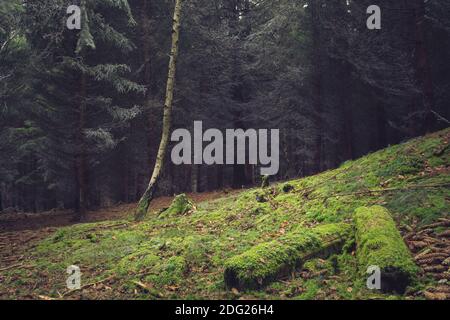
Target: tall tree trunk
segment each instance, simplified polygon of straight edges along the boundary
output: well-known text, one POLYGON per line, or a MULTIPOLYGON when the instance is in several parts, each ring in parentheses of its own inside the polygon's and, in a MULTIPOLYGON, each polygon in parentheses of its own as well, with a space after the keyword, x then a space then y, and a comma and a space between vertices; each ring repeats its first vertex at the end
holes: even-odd
POLYGON ((223 166, 216 166, 216 176, 217 182, 216 187, 218 191, 224 187, 223 170, 223 166))
POLYGON ((386 128, 387 122, 386 115, 386 111, 383 104, 381 102, 377 105, 376 109, 377 127, 377 148, 380 149, 386 148, 388 143, 387 140, 387 133, 386 128))
POLYGON ((319 15, 320 5, 317 1, 312 3, 311 8, 313 52, 313 66, 314 70, 313 79, 313 99, 315 126, 317 131, 314 146, 315 149, 313 159, 314 162, 313 173, 319 173, 322 169, 322 161, 323 163, 322 154, 323 132, 324 128, 322 114, 323 113, 322 106, 322 57, 323 59, 321 42, 320 21, 319 15))
POLYGON ((128 155, 128 151, 126 155, 125 154, 125 159, 123 169, 123 190, 122 201, 126 203, 129 203, 129 197, 130 191, 129 193, 130 175, 130 163, 128 155))
POLYGON ((422 132, 418 132, 421 134, 430 132, 433 126, 434 118, 432 111, 434 107, 434 93, 429 56, 426 44, 426 32, 425 3, 423 0, 416 0, 414 4, 415 14, 415 52, 416 74, 418 83, 421 87, 422 94, 421 99, 424 101, 419 101, 419 105, 423 105, 424 109, 425 119, 422 132))
POLYGON ((86 146, 85 142, 84 131, 86 119, 86 75, 82 73, 81 77, 80 92, 80 97, 81 101, 79 107, 79 119, 77 137, 77 145, 78 151, 76 157, 76 178, 77 182, 76 184, 77 188, 76 211, 76 215, 75 219, 79 221, 83 219, 86 215, 87 203, 87 194, 86 171, 86 146))
POLYGON ((157 115, 151 107, 152 102, 152 98, 156 90, 155 82, 152 76, 152 67, 151 52, 152 48, 151 44, 152 38, 152 33, 150 20, 152 16, 150 12, 151 8, 150 0, 142 0, 142 7, 140 8, 141 16, 140 16, 142 28, 141 39, 143 49, 142 52, 142 62, 144 67, 143 72, 143 82, 147 89, 145 93, 146 115, 146 121, 147 149, 147 160, 150 167, 154 162, 156 157, 156 152, 154 142, 157 138, 159 134, 157 131, 157 126, 153 125, 158 122, 157 115))
POLYGON ((182 0, 176 0, 173 20, 172 43, 170 57, 168 78, 166 90, 166 97, 164 106, 163 127, 163 131, 159 148, 151 179, 147 188, 140 200, 135 215, 135 219, 139 221, 145 218, 149 207, 154 195, 161 173, 163 167, 168 145, 171 126, 172 109, 173 103, 174 88, 176 69, 176 63, 178 55, 179 46, 180 24, 182 0))
POLYGON ((191 189, 193 193, 199 193, 200 189, 199 187, 200 181, 200 166, 198 165, 192 165, 191 172, 191 189))
POLYGON ((343 110, 344 116, 343 114, 344 126, 343 130, 344 132, 344 159, 347 160, 351 160, 355 158, 354 154, 353 137, 353 116, 351 108, 346 101, 343 101, 343 110))

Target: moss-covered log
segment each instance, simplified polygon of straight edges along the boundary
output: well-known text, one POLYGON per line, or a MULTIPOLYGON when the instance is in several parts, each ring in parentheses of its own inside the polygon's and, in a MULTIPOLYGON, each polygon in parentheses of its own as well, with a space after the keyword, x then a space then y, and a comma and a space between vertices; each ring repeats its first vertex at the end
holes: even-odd
POLYGON ((405 289, 413 280, 418 270, 408 249, 402 237, 396 227, 396 225, 388 210, 380 206, 374 206, 372 207, 363 207, 356 209, 354 218, 356 227, 357 258, 361 272, 365 277, 369 267, 374 266, 379 267, 381 272, 381 290, 384 292, 393 292, 404 293, 405 289))
POLYGON ((225 263, 225 269, 224 278, 227 288, 246 289, 258 289, 278 278, 287 275, 292 271, 299 267, 307 260, 316 257, 325 257, 341 250, 343 245, 352 233, 352 229, 350 225, 342 223, 343 224, 334 224, 324 225, 313 228, 300 228, 275 240, 257 245, 240 255, 228 259, 225 263))

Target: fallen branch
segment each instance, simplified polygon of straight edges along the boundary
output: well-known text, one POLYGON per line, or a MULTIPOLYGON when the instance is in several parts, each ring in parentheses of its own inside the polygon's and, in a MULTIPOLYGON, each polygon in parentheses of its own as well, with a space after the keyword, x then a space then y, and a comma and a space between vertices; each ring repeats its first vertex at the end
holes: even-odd
POLYGON ((16 264, 0 269, 0 273, 1 272, 14 268, 23 266, 23 263, 19 263, 21 264, 16 264))
POLYGON ((443 122, 447 124, 450 124, 450 121, 441 115, 439 114, 435 111, 431 110, 431 113, 435 115, 435 116, 439 122, 443 122))
POLYGON ((401 188, 393 188, 375 189, 371 189, 354 192, 345 193, 341 193, 323 196, 319 196, 307 199, 310 200, 325 200, 330 198, 341 197, 351 196, 364 195, 371 195, 381 193, 386 193, 391 192, 402 191, 419 190, 424 189, 445 188, 450 187, 450 183, 444 183, 442 184, 420 185, 414 185, 401 188))
POLYGON ((147 292, 151 295, 157 298, 162 298, 163 296, 156 290, 150 286, 146 284, 141 282, 142 281, 132 281, 133 283, 142 289, 147 292))

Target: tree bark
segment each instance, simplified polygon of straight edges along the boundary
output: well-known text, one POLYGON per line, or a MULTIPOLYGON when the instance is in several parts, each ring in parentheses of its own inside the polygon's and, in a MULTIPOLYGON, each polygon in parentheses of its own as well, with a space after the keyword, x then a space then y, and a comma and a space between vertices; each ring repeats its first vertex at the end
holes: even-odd
POLYGON ((422 0, 415 0, 415 51, 416 73, 418 83, 421 88, 422 93, 421 98, 424 101, 419 101, 419 105, 424 105, 424 115, 425 117, 422 132, 418 132, 421 134, 430 132, 433 127, 434 117, 432 111, 434 107, 434 93, 429 56, 426 44, 426 32, 425 9, 425 2, 422 0))
POLYGON ((193 193, 199 193, 200 187, 199 189, 200 179, 200 166, 198 165, 192 165, 191 174, 191 189, 193 193))
POLYGON ((171 126, 172 111, 176 70, 176 64, 179 48, 180 24, 182 0, 176 0, 173 19, 172 42, 170 57, 168 77, 166 92, 166 97, 164 106, 163 127, 163 131, 159 148, 153 172, 148 186, 140 200, 135 215, 135 219, 139 221, 145 218, 149 207, 154 195, 161 173, 163 167, 168 145, 171 126))
POLYGON ((82 73, 81 77, 80 92, 80 97, 81 101, 79 107, 79 119, 77 137, 77 147, 78 151, 75 159, 76 177, 77 182, 76 185, 77 189, 76 210, 76 215, 75 219, 79 221, 83 219, 86 215, 87 203, 87 194, 86 171, 86 149, 84 135, 84 131, 86 119, 86 104, 85 100, 86 96, 86 75, 82 73))
POLYGON ((319 16, 320 4, 314 2, 311 7, 312 30, 313 52, 313 66, 314 70, 313 79, 313 105, 314 109, 313 111, 317 133, 315 139, 315 147, 313 159, 314 163, 312 173, 317 173, 322 171, 322 165, 323 159, 322 159, 323 129, 324 129, 322 115, 323 111, 322 106, 322 52, 320 28, 320 20, 319 16))
POLYGON ((386 126, 387 122, 386 117, 386 111, 384 107, 381 103, 379 103, 376 108, 377 128, 377 148, 380 149, 386 148, 388 144, 386 126))
POLYGON ((344 152, 344 156, 345 160, 352 160, 355 158, 354 154, 353 137, 353 114, 351 108, 345 100, 344 102, 343 108, 344 118, 344 129, 343 127, 344 135, 344 146, 345 144, 344 152))
POLYGON ((152 76, 152 57, 151 53, 152 48, 151 44, 152 40, 152 33, 150 20, 151 18, 151 8, 150 0, 142 0, 142 7, 140 8, 141 16, 140 16, 142 28, 141 40, 143 48, 142 53, 142 62, 144 67, 143 72, 143 82, 147 89, 145 93, 146 115, 146 134, 148 138, 147 141, 147 159, 150 167, 154 162, 156 157, 156 151, 154 145, 154 141, 159 137, 157 126, 153 125, 158 122, 157 114, 152 108, 152 98, 156 91, 155 81, 152 76))

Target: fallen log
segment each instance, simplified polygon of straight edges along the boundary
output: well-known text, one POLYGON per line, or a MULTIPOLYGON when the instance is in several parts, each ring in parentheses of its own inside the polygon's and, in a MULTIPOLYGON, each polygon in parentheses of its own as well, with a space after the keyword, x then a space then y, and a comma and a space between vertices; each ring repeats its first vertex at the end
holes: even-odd
POLYGON ((352 227, 344 223, 318 226, 314 228, 300 228, 275 240, 257 245, 240 255, 228 259, 225 263, 224 279, 227 289, 258 289, 279 278, 288 275, 295 269, 300 267, 303 263, 309 259, 317 257, 325 258, 331 254, 339 252, 344 244, 352 235, 352 227))
POLYGON ((356 231, 357 258, 361 274, 367 276, 366 272, 370 266, 378 266, 381 272, 381 292, 396 292, 402 294, 405 292, 407 286, 411 284, 419 270, 414 261, 411 254, 396 227, 396 225, 388 210, 380 206, 375 206, 371 207, 362 207, 357 209, 354 216, 356 231))

